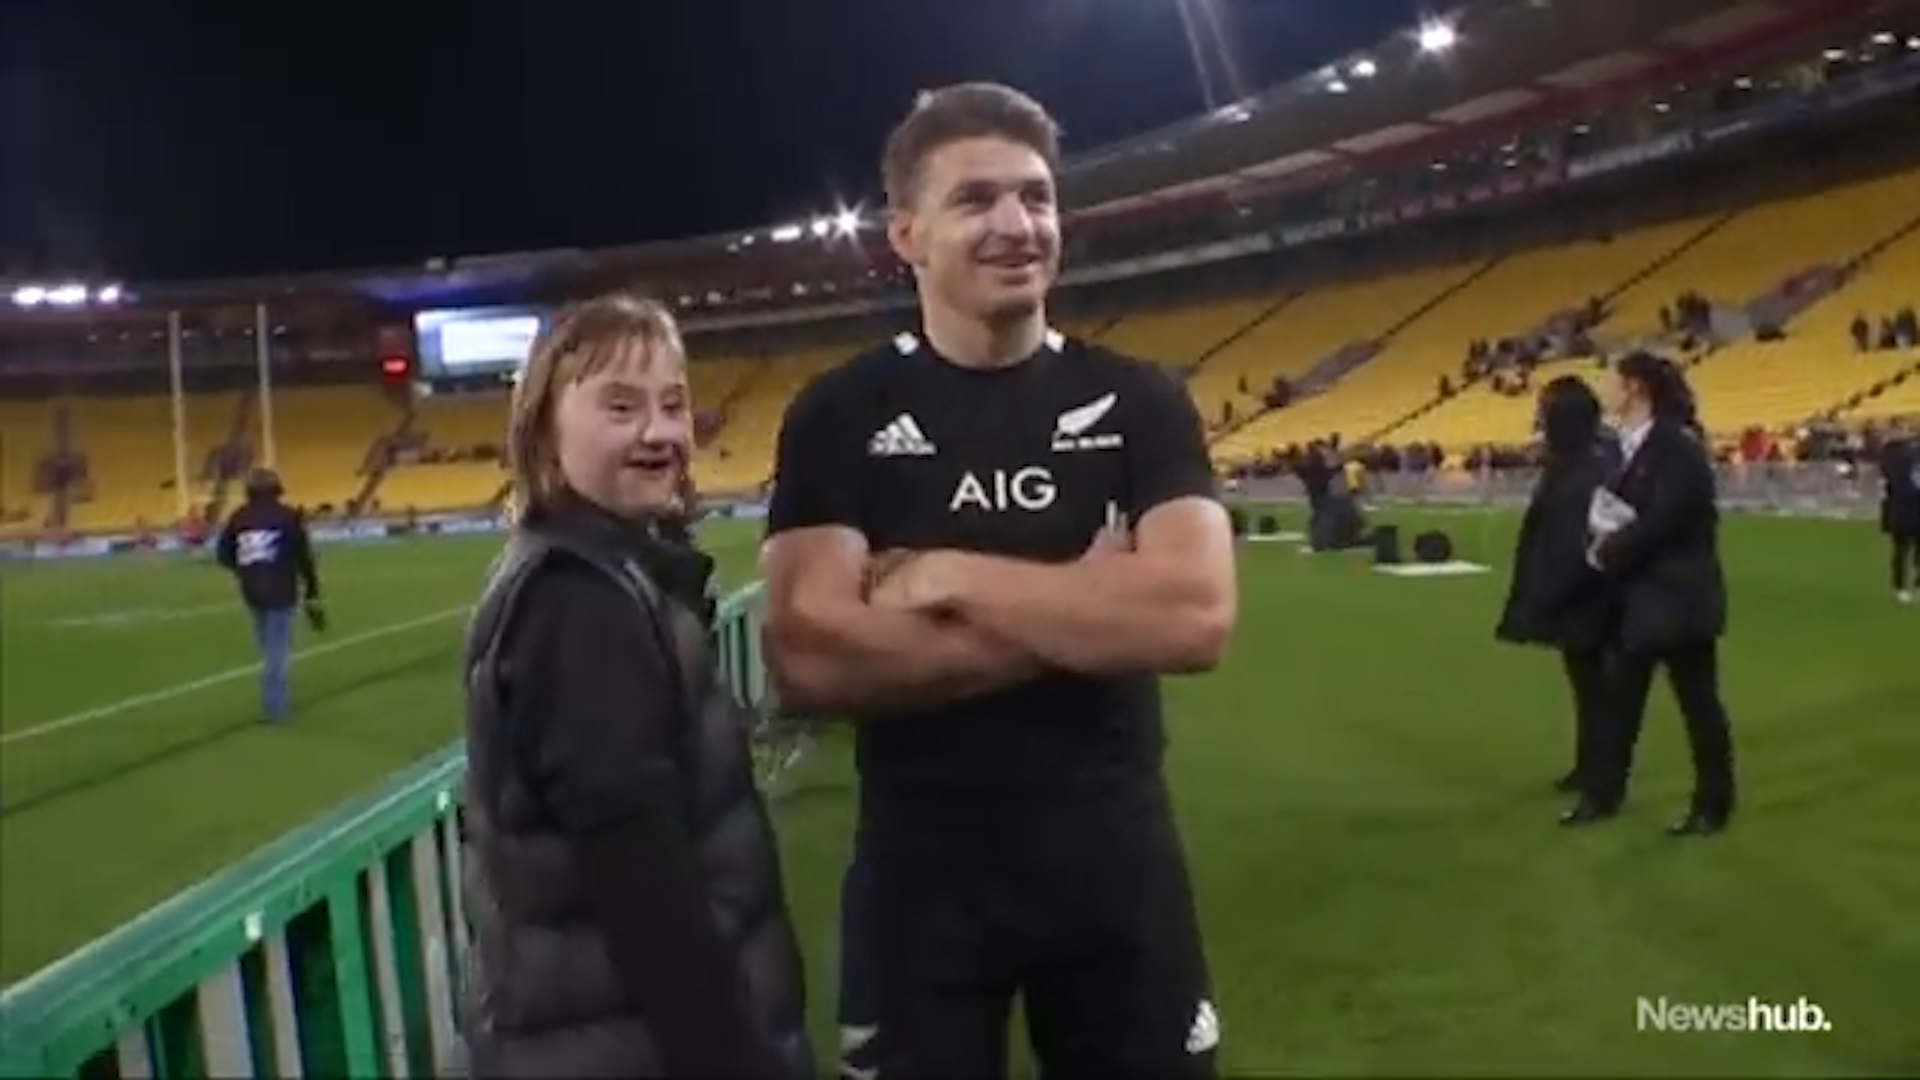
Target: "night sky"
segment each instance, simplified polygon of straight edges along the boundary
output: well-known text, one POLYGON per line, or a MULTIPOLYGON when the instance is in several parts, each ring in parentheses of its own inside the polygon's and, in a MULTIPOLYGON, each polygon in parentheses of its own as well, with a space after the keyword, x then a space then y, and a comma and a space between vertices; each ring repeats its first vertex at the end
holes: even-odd
POLYGON ((967 79, 1005 80, 1039 96, 1064 122, 1070 154, 1203 110, 1209 82, 1218 103, 1290 76, 1415 22, 1418 4, 1398 0, 1184 0, 1202 26, 1204 78, 1189 45, 1178 0, 397 0, 377 3, 265 0, 0 0, 0 275, 69 272, 143 280, 414 263, 426 257, 626 243, 766 225, 874 194, 879 142, 919 89, 967 79))

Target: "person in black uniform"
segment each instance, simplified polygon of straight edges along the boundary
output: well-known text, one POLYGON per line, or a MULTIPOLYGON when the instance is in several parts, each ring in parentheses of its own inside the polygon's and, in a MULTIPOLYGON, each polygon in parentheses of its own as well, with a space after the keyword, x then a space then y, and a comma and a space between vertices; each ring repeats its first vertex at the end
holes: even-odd
POLYGON ((464 1028, 474 1077, 812 1077, 800 959, 786 904, 776 842, 751 775, 744 718, 718 677, 702 606, 713 561, 689 546, 660 539, 653 519, 670 508, 688 457, 692 413, 679 334, 667 309, 650 301, 612 296, 563 312, 539 339, 515 395, 508 437, 515 527, 477 607, 466 649, 468 779, 463 808, 468 841, 467 910, 475 931, 464 1028))
POLYGON ((301 514, 283 501, 284 487, 275 471, 255 468, 245 482, 245 501, 230 515, 216 543, 216 561, 236 577, 243 602, 251 615, 255 641, 261 657, 260 693, 263 716, 271 723, 283 722, 291 712, 291 665, 296 611, 304 605, 316 629, 324 625, 318 573, 311 538, 301 514))
POLYGON ((1690 387, 1674 362, 1646 353, 1634 353, 1617 362, 1613 409, 1621 436, 1622 466, 1597 496, 1589 516, 1595 535, 1587 557, 1610 604, 1613 718, 1607 725, 1603 760, 1583 799, 1562 817, 1567 824, 1587 824, 1613 816, 1622 805, 1655 668, 1664 667, 1685 721, 1695 780, 1689 809, 1668 831, 1677 836, 1716 834, 1727 825, 1736 805, 1731 727, 1719 686, 1718 641, 1727 626, 1727 593, 1718 547, 1717 483, 1690 387))
POLYGON ((1916 587, 1920 587, 1920 439, 1908 428, 1883 444, 1879 465, 1883 486, 1880 518, 1882 529, 1889 536, 1891 582, 1897 600, 1902 603, 1913 603, 1916 587))
POLYGON ((1317 518, 1322 511, 1332 490, 1334 479, 1338 471, 1331 459, 1333 452, 1323 444, 1315 442, 1308 445, 1296 467, 1296 472, 1302 483, 1308 502, 1310 518, 1317 518))
POLYGON ((1211 1076, 1219 1033, 1180 836, 1162 772, 1165 735, 1156 675, 1216 665, 1235 621, 1233 545, 1227 514, 1217 501, 1200 418, 1182 385, 1159 368, 1049 330, 1044 301, 1058 268, 1057 129, 1041 105, 1006 87, 973 83, 929 93, 890 138, 884 160, 891 244, 917 275, 922 326, 816 379, 791 402, 780 432, 766 553, 769 669, 785 702, 855 717, 860 776, 859 859, 870 879, 880 1016, 866 1061, 886 1078, 1005 1075, 1010 1007, 1019 992, 1041 1070, 1051 1078, 1211 1076))
POLYGON ((1592 389, 1580 378, 1565 375, 1548 383, 1539 394, 1538 425, 1544 444, 1542 471, 1525 512, 1514 556, 1511 584, 1495 636, 1506 642, 1553 646, 1559 651, 1575 708, 1574 766, 1555 784, 1561 792, 1586 792, 1600 753, 1603 726, 1607 721, 1607 606, 1585 560, 1588 543, 1588 512, 1594 493, 1618 468, 1618 446, 1602 437, 1602 405, 1592 389))

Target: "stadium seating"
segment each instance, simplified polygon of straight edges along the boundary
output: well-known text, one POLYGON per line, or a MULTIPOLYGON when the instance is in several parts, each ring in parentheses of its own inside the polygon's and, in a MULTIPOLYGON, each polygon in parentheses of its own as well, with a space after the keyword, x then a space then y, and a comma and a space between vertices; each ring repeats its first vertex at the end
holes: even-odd
MULTIPOLYGON (((389 512, 407 509, 424 512, 485 506, 500 489, 505 475, 499 458, 483 460, 454 460, 414 464, 397 464, 388 470, 375 491, 375 499, 389 512)), ((416 403, 408 430, 424 437, 428 449, 450 451, 503 445, 511 395, 503 390, 496 392, 460 394, 426 398, 416 403)))
MULTIPOLYGON (((75 443, 86 456, 93 487, 92 499, 74 504, 67 523, 75 530, 126 528, 143 521, 158 525, 179 520, 184 505, 175 485, 174 417, 172 403, 165 394, 133 397, 75 397, 69 401, 75 443)), ((187 394, 185 401, 186 468, 189 481, 188 502, 203 500, 207 491, 199 479, 208 452, 224 444, 231 434, 244 396, 238 392, 187 394)))
POLYGON ((1648 332, 1658 329, 1658 311, 1685 290, 1695 290, 1718 304, 1742 304, 1773 289, 1791 275, 1817 265, 1847 263, 1912 220, 1920 206, 1920 171, 1909 171, 1804 196, 1765 203, 1740 211, 1719 229, 1683 251, 1619 296, 1607 329, 1618 332, 1648 332))
POLYGON ((728 418, 717 438, 696 457, 695 479, 704 491, 751 491, 769 480, 779 426, 787 403, 812 378, 843 361, 851 354, 847 344, 806 350, 789 357, 770 358, 738 386, 728 409, 728 418))
MULTIPOLYGON (((1617 344, 1631 343, 1659 331, 1659 310, 1690 288, 1720 303, 1743 304, 1810 266, 1845 264, 1909 223, 1920 206, 1920 172, 1908 172, 1840 188, 1830 193, 1763 204, 1734 215, 1707 215, 1631 231, 1609 239, 1512 255, 1401 336, 1393 348, 1327 396, 1262 420, 1261 425, 1288 429, 1281 442, 1340 433, 1361 438, 1391 419, 1382 399, 1407 411, 1432 397, 1432 374, 1457 371, 1466 340, 1512 335, 1531 329, 1542 317, 1592 296, 1612 297, 1601 336, 1617 344), (1381 389, 1382 380, 1416 367, 1429 373, 1426 385, 1403 384, 1398 396, 1381 389)), ((1797 318, 1785 343, 1741 342, 1722 350, 1695 369, 1692 379, 1703 400, 1703 418, 1716 434, 1731 435, 1753 425, 1784 427, 1803 422, 1911 362, 1883 353, 1837 364, 1851 349, 1846 329, 1856 310, 1892 310, 1914 291, 1917 240, 1910 236, 1878 256, 1857 282, 1797 318)), ((1481 385, 1390 431, 1393 442, 1433 442, 1452 450, 1488 442, 1523 440, 1531 429, 1533 395, 1510 396, 1481 385)), ((1264 429, 1240 434, 1232 443, 1275 443, 1264 429)), ((1872 402, 1875 409, 1899 408, 1897 395, 1872 402)))
POLYGON ((0 510, 24 513, 24 520, 12 525, 0 520, 0 535, 39 532, 46 510, 45 498, 34 494, 33 483, 37 463, 54 448, 54 431, 49 410, 44 402, 0 400, 0 510))
POLYGON ((729 467, 733 450, 725 444, 742 411, 761 389, 762 375, 772 366, 784 360, 762 356, 723 355, 709 358, 700 356, 695 342, 695 355, 689 366, 689 379, 694 401, 698 410, 716 414, 722 418, 722 428, 696 449, 693 464, 696 485, 703 491, 743 490, 752 488, 766 478, 763 474, 752 478, 737 477, 729 467))
MULTIPOLYGON (((1203 302, 1144 310, 1124 316, 1101 335, 1101 342, 1122 352, 1176 367, 1192 365, 1287 298, 1283 293, 1203 302)), ((1069 327, 1060 327, 1065 332, 1075 332, 1069 327)))
POLYGON ((272 395, 275 458, 271 463, 279 471, 292 502, 309 507, 324 505, 343 507, 358 495, 365 481, 360 472, 376 439, 393 431, 402 417, 399 409, 378 385, 285 389, 272 395))
MULTIPOLYGON (((1920 230, 1903 233, 1920 210, 1920 171, 1909 171, 1811 195, 1637 229, 1611 237, 1376 277, 1062 322, 1063 329, 1190 371, 1189 387, 1204 418, 1222 432, 1214 448, 1220 461, 1242 460, 1285 444, 1330 435, 1439 443, 1450 450, 1526 437, 1533 415, 1532 393, 1510 396, 1478 384, 1426 411, 1441 375, 1458 379, 1469 341, 1518 336, 1596 296, 1607 301, 1608 315, 1594 334, 1604 347, 1626 346, 1659 332, 1659 311, 1690 290, 1722 305, 1743 305, 1814 266, 1844 266, 1872 251, 1851 283, 1793 319, 1780 342, 1737 341, 1706 358, 1692 371, 1709 428, 1727 438, 1752 425, 1785 429, 1837 408, 1858 419, 1920 413, 1920 376, 1861 403, 1851 401, 1860 391, 1920 363, 1920 352, 1855 352, 1848 329, 1857 312, 1875 319, 1920 298, 1920 230), (1260 401, 1277 376, 1297 382, 1344 347, 1378 339, 1381 352, 1320 394, 1268 412, 1260 401)), ((703 491, 749 491, 769 479, 778 425, 787 403, 804 383, 850 354, 847 343, 773 355, 698 356, 689 370, 697 407, 722 414, 723 426, 695 455, 695 475, 703 491)), ((95 498, 74 508, 74 528, 124 528, 137 520, 168 521, 177 514, 169 401, 157 396, 74 400, 75 437, 91 463, 95 498)), ((403 422, 402 408, 377 386, 282 390, 273 397, 278 465, 296 502, 345 505, 362 489, 368 449, 403 422)), ((382 508, 432 510, 485 505, 504 479, 497 461, 394 466, 374 492, 382 508)), ((34 464, 53 443, 45 403, 0 403, 8 451, 0 460, 0 504, 41 517, 46 503, 31 494, 34 464)), ((410 423, 431 450, 452 450, 501 441, 508 397, 492 394, 424 400, 410 423)), ((187 404, 188 468, 197 478, 206 454, 231 432, 242 394, 191 394, 187 404)), ((1598 379, 1599 366, 1572 362, 1543 369, 1535 383, 1563 369, 1598 379)))
POLYGON ((1438 376, 1456 370, 1468 339, 1483 330, 1448 338, 1444 351, 1406 347, 1414 334, 1437 343, 1441 335, 1427 332, 1429 322, 1456 329, 1461 322, 1452 311, 1477 284, 1470 281, 1484 266, 1476 262, 1421 269, 1364 282, 1310 291, 1271 320, 1268 333, 1254 332, 1238 343, 1217 370, 1210 364, 1195 391, 1205 409, 1223 391, 1222 382, 1252 363, 1257 350, 1286 348, 1290 357, 1276 367, 1296 377, 1341 347, 1391 333, 1383 353, 1351 373, 1331 391, 1264 414, 1218 441, 1216 452, 1224 461, 1250 456, 1275 446, 1338 432, 1351 439, 1369 435, 1432 395, 1438 376))
MULTIPOLYGON (((1465 302, 1452 339, 1423 340, 1457 382, 1466 341, 1511 336, 1534 329, 1548 316, 1594 297, 1605 298, 1632 284, 1634 278, 1715 228, 1721 216, 1705 216, 1632 230, 1612 237, 1524 252, 1510 257, 1491 270, 1460 298, 1465 302)), ((1393 442, 1430 442, 1454 449, 1485 442, 1524 440, 1531 430, 1534 408, 1532 396, 1511 397, 1476 384, 1433 410, 1391 431, 1393 442)), ((1431 397, 1432 385, 1415 389, 1431 397)))
MULTIPOLYGON (((1789 344, 1820 353, 1805 365, 1817 371, 1831 371, 1851 383, 1844 393, 1850 393, 1920 363, 1920 350, 1859 355, 1851 351, 1850 324, 1856 315, 1880 316, 1906 306, 1920 305, 1920 228, 1914 228, 1862 265, 1858 279, 1824 304, 1795 322, 1789 344)), ((1846 414, 1849 419, 1868 419, 1920 415, 1920 375, 1876 398, 1872 398, 1846 414)), ((1920 197, 1916 197, 1908 210, 1920 205, 1920 197)), ((1840 402, 1828 401, 1824 407, 1832 407, 1840 402)))
MULTIPOLYGON (((1848 397, 1906 368, 1916 360, 1912 353, 1856 353, 1849 334, 1850 323, 1862 311, 1877 318, 1915 300, 1920 291, 1920 234, 1908 233, 1860 266, 1855 280, 1793 319, 1782 341, 1740 341, 1718 351, 1695 367, 1690 378, 1702 402, 1702 420, 1716 437, 1729 438, 1750 427, 1791 429, 1843 404, 1848 397)), ((1715 272, 1725 281, 1743 273, 1746 281, 1774 279, 1813 263, 1844 264, 1912 222, 1920 212, 1920 170, 1843 188, 1827 195, 1757 207, 1739 216, 1726 232, 1745 222, 1744 239, 1723 254, 1715 272), (1737 263, 1744 260, 1758 265, 1743 270, 1737 263)), ((1863 415, 1890 415, 1903 410, 1900 392, 1870 401, 1863 415)))

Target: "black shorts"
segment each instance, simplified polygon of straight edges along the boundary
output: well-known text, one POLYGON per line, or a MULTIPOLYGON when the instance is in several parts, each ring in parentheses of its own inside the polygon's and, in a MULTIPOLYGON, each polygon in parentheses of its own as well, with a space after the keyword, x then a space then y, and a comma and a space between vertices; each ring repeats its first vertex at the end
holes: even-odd
POLYGON ((1022 999, 1033 1049, 1046 1080, 1213 1077, 1218 1027, 1185 858, 1170 805, 1156 782, 1150 791, 1005 806, 978 817, 871 800, 864 815, 862 858, 871 859, 875 906, 874 944, 878 973, 880 1073, 883 1077, 992 1078, 1007 1073, 1007 1035, 1015 994, 1022 999))

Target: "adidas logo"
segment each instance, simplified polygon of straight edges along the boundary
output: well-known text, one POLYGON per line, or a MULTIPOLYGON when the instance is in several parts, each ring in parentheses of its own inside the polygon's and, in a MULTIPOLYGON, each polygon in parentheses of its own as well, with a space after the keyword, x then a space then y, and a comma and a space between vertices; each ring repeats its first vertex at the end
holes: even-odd
POLYGON ((911 415, 903 413, 871 436, 868 445, 868 455, 878 457, 913 456, 932 456, 937 452, 934 444, 929 440, 911 415))

